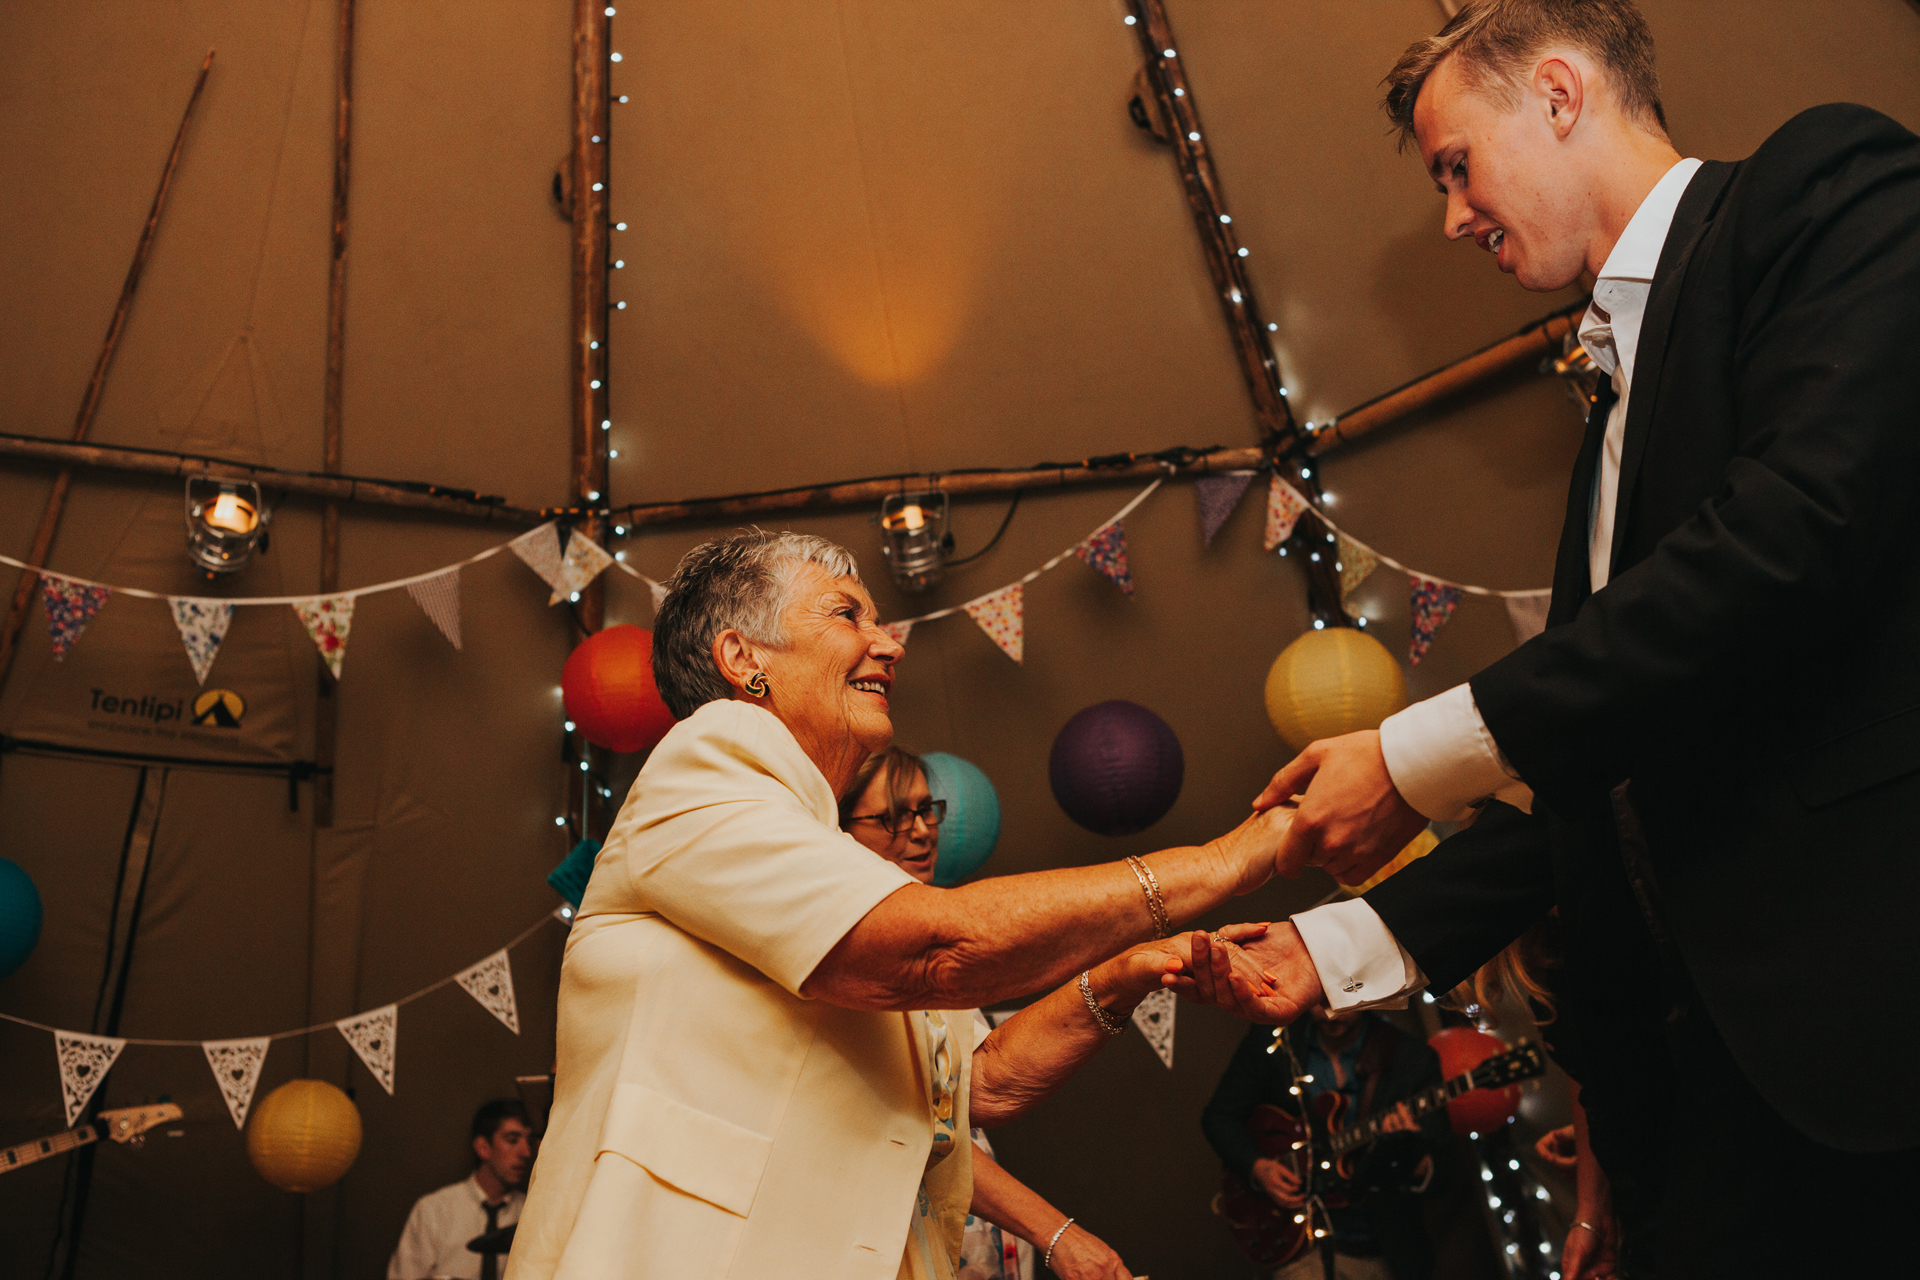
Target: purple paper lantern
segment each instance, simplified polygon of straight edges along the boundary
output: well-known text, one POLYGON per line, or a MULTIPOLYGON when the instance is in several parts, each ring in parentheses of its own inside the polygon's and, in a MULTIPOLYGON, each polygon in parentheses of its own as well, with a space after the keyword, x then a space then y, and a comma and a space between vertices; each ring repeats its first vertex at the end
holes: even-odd
POLYGON ((1164 816, 1179 796, 1184 776, 1184 755, 1175 733, 1161 718, 1145 708, 1126 700, 1112 700, 1086 708, 1070 719, 1055 739, 1049 759, 1049 779, 1055 799, 1076 823, 1101 835, 1122 836, 1142 831, 1164 816))

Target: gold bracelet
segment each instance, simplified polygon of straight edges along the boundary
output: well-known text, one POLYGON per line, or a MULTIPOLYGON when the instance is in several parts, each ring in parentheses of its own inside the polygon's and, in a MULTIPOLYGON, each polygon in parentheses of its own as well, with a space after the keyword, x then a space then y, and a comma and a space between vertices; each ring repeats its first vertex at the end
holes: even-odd
POLYGON ((1156 939, 1164 939, 1172 933, 1171 924, 1162 899, 1157 881, 1151 868, 1138 856, 1128 856, 1125 861, 1133 871, 1142 888, 1154 927, 1156 939))
POLYGON ((1115 1036, 1123 1033, 1127 1025, 1127 1020, 1109 1012, 1100 1006, 1091 989, 1089 971, 1083 971, 1078 980, 1079 990, 1093 1020, 1106 1035, 1115 1036))

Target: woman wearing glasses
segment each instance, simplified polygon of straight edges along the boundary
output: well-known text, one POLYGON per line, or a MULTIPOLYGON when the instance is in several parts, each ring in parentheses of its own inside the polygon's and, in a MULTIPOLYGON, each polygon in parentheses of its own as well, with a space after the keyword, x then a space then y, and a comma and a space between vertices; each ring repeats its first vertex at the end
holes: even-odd
MULTIPOLYGON (((1078 1227, 1053 1235, 1068 1217, 996 1163, 990 1141, 980 1127, 972 1128, 973 1193, 962 1245, 958 1280, 1033 1280, 1035 1258, 1052 1243, 1051 1271, 1064 1280, 1097 1280, 1128 1274, 1119 1256, 1098 1237, 1078 1227)), ((923 884, 932 884, 938 857, 939 830, 948 802, 932 797, 923 761, 898 747, 868 757, 840 805, 841 825, 861 843, 923 884)), ((1099 991, 1125 985, 1126 965, 1116 961, 1095 968, 1089 976, 1099 991)), ((983 1039, 993 1028, 983 1012, 972 1011, 976 1030, 983 1039)))

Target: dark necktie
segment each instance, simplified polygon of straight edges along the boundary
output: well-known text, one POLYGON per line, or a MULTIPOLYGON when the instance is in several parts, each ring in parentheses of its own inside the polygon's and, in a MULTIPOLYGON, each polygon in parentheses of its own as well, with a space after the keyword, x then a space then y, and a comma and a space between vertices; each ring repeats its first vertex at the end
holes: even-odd
MULTIPOLYGON (((480 1280, 498 1280, 498 1254, 489 1252, 482 1255, 480 1280)), ((506 1206, 506 1201, 496 1204, 484 1204, 483 1208, 487 1218, 487 1233, 491 1234, 499 1228, 498 1217, 506 1206)))

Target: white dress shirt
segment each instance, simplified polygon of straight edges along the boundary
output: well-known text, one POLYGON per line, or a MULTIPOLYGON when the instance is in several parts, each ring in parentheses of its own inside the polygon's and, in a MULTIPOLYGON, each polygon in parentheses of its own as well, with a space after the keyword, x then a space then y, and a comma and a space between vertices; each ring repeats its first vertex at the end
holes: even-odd
MULTIPOLYGON (((1599 592, 1609 581, 1622 451, 1637 347, 1651 284, 1680 199, 1702 161, 1685 158, 1672 166, 1645 198, 1611 252, 1596 281, 1592 302, 1579 329, 1580 341, 1600 371, 1610 377, 1617 398, 1607 422, 1590 510, 1588 545, 1591 589, 1599 592)), ((1498 748, 1475 705, 1470 686, 1462 684, 1389 717, 1380 728, 1382 754, 1397 791, 1418 811, 1436 821, 1456 821, 1488 799, 1498 799, 1530 812, 1532 793, 1498 748)), ((1332 1008, 1400 1007, 1410 993, 1425 985, 1425 978, 1374 911, 1362 901, 1322 907, 1294 917, 1332 1008)))
MULTIPOLYGON (((485 1195, 474 1176, 421 1197, 414 1205, 388 1268, 388 1280, 425 1280, 429 1277, 453 1280, 479 1280, 483 1257, 466 1249, 468 1242, 488 1230, 485 1195)), ((521 1191, 509 1190, 497 1216, 499 1228, 518 1222, 525 1197, 521 1191)), ((502 1254, 498 1273, 505 1275, 507 1255, 502 1254)))

